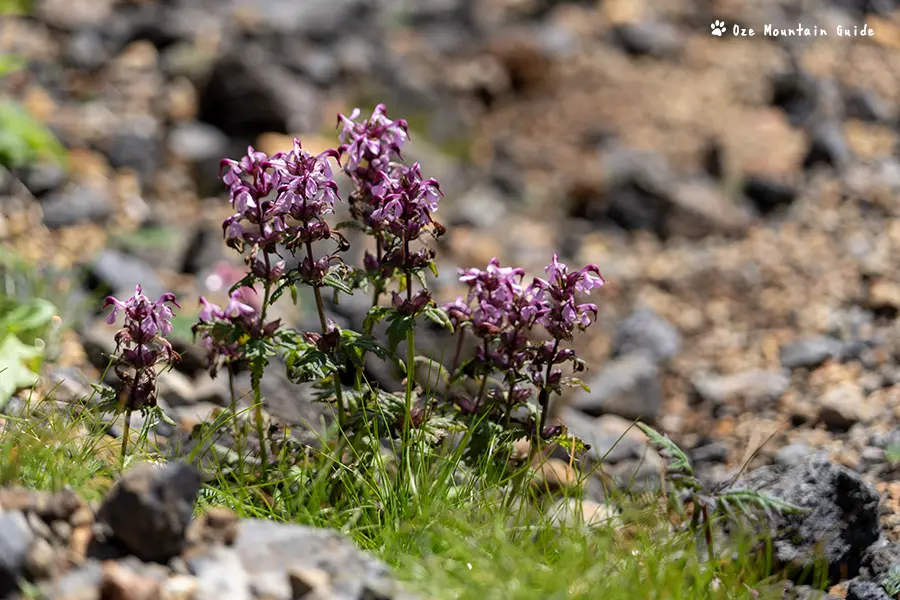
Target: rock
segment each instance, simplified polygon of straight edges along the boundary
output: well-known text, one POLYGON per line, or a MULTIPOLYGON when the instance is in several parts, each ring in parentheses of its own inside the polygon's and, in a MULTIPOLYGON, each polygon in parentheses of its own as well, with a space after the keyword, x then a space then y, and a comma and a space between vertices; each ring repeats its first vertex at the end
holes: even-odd
POLYGON ((644 307, 636 310, 627 317, 619 322, 613 341, 612 356, 617 357, 639 352, 644 352, 658 361, 664 361, 673 357, 680 351, 682 344, 681 336, 676 328, 650 308, 644 307))
POLYGON ((50 578, 55 575, 57 558, 55 549, 51 546, 50 542, 42 538, 36 538, 30 546, 26 559, 24 568, 31 581, 50 578))
POLYGON ((229 549, 219 547, 211 550, 206 554, 188 559, 188 568, 197 579, 196 595, 198 599, 211 599, 222 598, 228 600, 250 600, 254 597, 250 594, 250 578, 237 553, 229 549))
POLYGON ((703 463, 725 463, 727 459, 729 451, 728 447, 724 444, 719 442, 713 442, 693 449, 689 452, 692 463, 696 465, 703 463))
POLYGON ((389 568, 384 564, 358 550, 353 542, 336 532, 291 524, 284 524, 263 520, 247 520, 242 522, 240 531, 234 547, 241 564, 254 582, 268 573, 288 580, 288 574, 296 569, 321 569, 331 574, 332 598, 362 598, 366 588, 379 591, 386 597, 395 600, 407 600, 411 599, 391 577, 389 568))
POLYGON ((129 168, 134 170, 139 176, 144 185, 149 184, 162 162, 163 146, 159 123, 154 118, 147 116, 116 128, 116 134, 105 144, 104 149, 110 163, 115 168, 129 168))
POLYGON ((217 127, 228 136, 247 137, 254 136, 263 131, 314 131, 322 125, 318 122, 317 94, 315 89, 279 65, 273 57, 260 48, 250 45, 236 55, 228 55, 218 61, 204 89, 200 91, 200 119, 217 127))
POLYGON ((548 509, 551 521, 554 526, 575 527, 579 526, 596 527, 611 526, 618 522, 618 512, 613 505, 606 503, 600 503, 589 500, 579 500, 575 498, 561 498, 548 509))
POLYGON ((811 117, 819 104, 820 86, 814 77, 805 71, 794 69, 793 71, 777 74, 772 81, 772 94, 771 101, 772 105, 781 108, 787 115, 791 125, 796 126, 803 124, 811 117))
POLYGON ((775 513, 769 523, 773 537, 774 557, 777 562, 797 572, 814 567, 820 557, 827 561, 828 572, 832 582, 859 574, 865 550, 879 538, 879 495, 871 486, 863 481, 857 473, 833 463, 821 456, 813 456, 794 464, 763 467, 748 474, 736 483, 736 487, 764 492, 809 511, 801 514, 787 514, 775 513))
POLYGON ((99 252, 90 268, 87 281, 88 286, 95 290, 99 288, 106 293, 111 293, 118 296, 123 301, 134 294, 137 285, 141 285, 143 294, 154 301, 165 291, 152 265, 135 256, 109 248, 105 248, 99 252))
POLYGON ((843 351, 843 343, 835 338, 819 336, 797 340, 788 344, 780 349, 779 356, 782 366, 789 369, 802 368, 812 369, 819 366, 826 361, 841 358, 843 351))
POLYGON ((576 410, 566 407, 560 411, 560 419, 570 432, 583 440, 590 445, 589 456, 596 460, 612 463, 633 459, 641 459, 648 451, 652 452, 647 443, 647 436, 628 420, 614 415, 606 415, 596 418, 589 417, 576 410))
POLYGON ((791 380, 782 373, 758 370, 753 370, 727 375, 716 375, 699 373, 691 377, 691 384, 695 393, 704 400, 716 405, 721 405, 731 401, 742 401, 746 407, 758 408, 776 402, 787 390, 791 380))
POLYGON ((851 156, 850 150, 839 123, 829 122, 815 126, 810 134, 810 145, 803 164, 804 168, 810 168, 819 164, 823 164, 840 169, 846 166, 851 156))
POLYGON ((757 209, 764 215, 769 214, 780 207, 789 205, 794 202, 798 194, 796 186, 781 181, 777 181, 758 174, 751 174, 746 179, 743 190, 744 195, 752 201, 757 209))
POLYGON ((101 598, 115 600, 154 600, 160 596, 161 582, 158 578, 149 576, 127 566, 122 562, 107 561, 102 567, 102 579, 100 587, 101 598))
POLYGON ((206 123, 193 121, 178 124, 169 130, 167 146, 170 153, 188 162, 197 163, 212 161, 218 166, 219 162, 227 153, 229 145, 229 138, 216 127, 206 123))
POLYGON ((656 490, 659 486, 661 469, 664 461, 658 453, 648 445, 646 436, 629 421, 612 415, 605 415, 596 419, 588 417, 576 410, 567 407, 560 411, 560 420, 574 434, 591 446, 588 452, 588 458, 592 461, 602 461, 604 471, 611 476, 617 485, 630 490, 656 490))
POLYGON ((883 581, 890 576, 892 569, 896 572, 900 563, 900 544, 894 542, 882 537, 879 541, 869 547, 863 559, 864 567, 865 572, 860 574, 874 580, 883 581))
POLYGON ((108 495, 98 515, 98 519, 110 528, 116 540, 131 552, 143 560, 165 562, 179 554, 184 548, 186 532, 193 513, 193 506, 202 484, 200 473, 194 467, 181 463, 170 463, 162 467, 141 465, 130 470, 108 495))
POLYGON ((359 0, 336 0, 325 3, 304 3, 291 0, 252 0, 242 3, 241 9, 256 26, 270 32, 278 34, 289 34, 293 37, 305 38, 317 41, 333 42, 340 32, 351 24, 362 20, 367 13, 367 5, 359 0))
POLYGON ((826 391, 819 400, 819 420, 828 426, 837 429, 846 430, 858 422, 865 420, 869 416, 862 388, 855 382, 844 382, 826 391))
POLYGON ((111 57, 110 53, 99 31, 91 29, 85 29, 75 33, 67 39, 63 52, 66 61, 74 68, 90 72, 97 70, 109 61, 111 57))
POLYGON ((170 370, 159 375, 157 381, 157 388, 159 397, 165 400, 167 404, 173 407, 177 407, 196 404, 198 400, 196 387, 189 377, 175 370, 170 370))
POLYGON ((548 458, 535 467, 534 474, 531 484, 538 492, 555 493, 579 489, 583 486, 578 473, 568 462, 555 458, 548 458))
POLYGON ((658 415, 662 399, 662 390, 657 366, 651 358, 644 354, 635 354, 621 357, 606 363, 603 369, 587 383, 592 392, 580 392, 573 398, 571 406, 593 415, 612 414, 631 419, 640 418, 652 423, 658 415))
POLYGON ((95 222, 102 221, 111 216, 113 211, 112 200, 108 190, 97 186, 83 185, 73 185, 48 194, 42 198, 40 203, 43 214, 43 222, 48 228, 53 229, 74 225, 81 222, 95 222))
POLYGON ((894 116, 888 105, 883 102, 873 90, 852 90, 847 97, 845 107, 845 114, 847 118, 854 119, 858 119, 862 121, 876 123, 888 123, 893 122, 894 116))
POLYGON ((35 197, 39 199, 43 197, 48 193, 58 189, 66 182, 66 173, 61 165, 53 162, 39 162, 20 169, 17 174, 19 178, 31 194, 35 197))
POLYGON ((26 566, 30 547, 35 537, 24 515, 16 510, 0 514, 0 596, 4 597, 18 590, 20 579, 26 566))
POLYGON ((676 28, 666 22, 652 21, 642 21, 635 23, 626 23, 615 27, 614 32, 616 40, 621 47, 628 53, 635 56, 651 56, 657 58, 671 57, 678 54, 683 46, 683 39, 676 28))
POLYGON ((805 443, 791 443, 779 449, 774 458, 775 464, 786 466, 792 465, 805 459, 813 453, 813 449, 805 443))
POLYGON ((859 579, 855 579, 850 582, 847 595, 845 600, 893 600, 878 583, 870 581, 864 581, 859 579))
POLYGON ((503 217, 506 213, 505 201, 501 193, 497 190, 484 185, 478 185, 469 190, 454 202, 452 206, 452 217, 446 226, 459 225, 472 226, 480 229, 487 230, 495 226, 503 217))
POLYGON ((95 559, 91 559, 86 562, 68 571, 58 578, 44 582, 38 586, 43 598, 63 598, 67 600, 101 600, 100 587, 103 576, 102 562, 95 559))

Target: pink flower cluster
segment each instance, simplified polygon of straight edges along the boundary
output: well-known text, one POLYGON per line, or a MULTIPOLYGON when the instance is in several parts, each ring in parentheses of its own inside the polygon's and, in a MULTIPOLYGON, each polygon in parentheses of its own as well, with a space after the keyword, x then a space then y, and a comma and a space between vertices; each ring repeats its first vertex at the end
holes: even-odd
POLYGON ((576 359, 574 351, 560 347, 561 342, 571 340, 576 329, 582 330, 589 326, 597 313, 597 306, 590 303, 579 303, 577 297, 603 285, 604 281, 596 265, 589 265, 573 272, 555 256, 545 270, 547 279, 535 278, 530 285, 523 285, 524 269, 500 266, 498 259, 492 259, 484 270, 473 268, 459 271, 461 282, 467 284, 469 291, 467 299, 459 298, 443 306, 455 327, 470 326, 475 334, 486 342, 478 348, 478 358, 492 368, 502 372, 528 370, 534 383, 540 385, 558 383, 561 373, 553 372, 549 381, 545 381, 545 367, 576 359), (539 324, 553 337, 550 343, 533 344, 527 335, 539 324))

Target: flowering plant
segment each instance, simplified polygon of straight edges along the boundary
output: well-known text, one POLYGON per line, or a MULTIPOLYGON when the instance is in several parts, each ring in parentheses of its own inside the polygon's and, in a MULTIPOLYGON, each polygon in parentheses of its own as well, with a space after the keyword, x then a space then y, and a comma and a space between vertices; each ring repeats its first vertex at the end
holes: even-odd
POLYGON ((121 453, 123 461, 126 455, 132 411, 156 408, 157 399, 156 390, 159 365, 171 366, 182 359, 166 338, 172 329, 171 320, 174 314, 169 304, 180 308, 173 293, 165 293, 154 302, 143 294, 141 286, 137 285, 134 295, 123 302, 112 296, 107 296, 103 308, 113 307, 107 318, 107 323, 114 324, 121 310, 124 314, 124 325, 115 335, 117 358, 115 372, 123 384, 119 393, 118 407, 124 414, 124 430, 121 453))
MULTIPOLYGON (((524 269, 501 266, 496 257, 483 269, 462 269, 459 280, 468 287, 468 296, 438 307, 427 286, 428 272, 436 274, 434 250, 427 242, 446 233, 435 217, 442 195, 439 182, 424 175, 420 164, 403 164, 400 150, 410 137, 406 121, 389 119, 383 104, 361 121, 359 110, 338 117, 340 146, 313 156, 295 139, 290 150, 269 156, 250 147, 243 158, 222 160, 222 175, 234 213, 223 222, 224 242, 244 258, 246 274, 232 286, 224 308, 203 297, 195 334, 207 351, 212 375, 224 364, 230 372, 238 363, 249 366, 262 476, 270 463, 260 381, 272 357, 281 357, 293 382, 316 381, 321 389, 321 399, 333 405, 339 430, 351 444, 385 437, 400 442, 401 453, 411 452, 413 431, 432 444, 451 431, 463 431, 482 418, 514 436, 531 435, 545 441, 562 433, 547 424, 551 395, 560 394, 562 385, 581 382, 563 373, 566 364, 576 373, 585 367, 568 343, 595 319, 598 307, 578 300, 605 282, 594 264, 572 272, 554 255, 543 277, 526 284, 524 269), (457 333, 460 349, 466 334, 478 340, 475 355, 461 364, 458 350, 449 369, 436 365, 447 385, 436 391, 418 376, 417 364, 435 365, 435 361, 416 355, 415 332, 421 316, 457 333), (287 290, 296 304, 300 286, 311 289, 319 321, 318 331, 298 331, 266 317, 270 308, 287 290), (332 288, 336 298, 372 287, 372 302, 361 332, 343 330, 329 317, 322 290, 332 288), (364 369, 368 355, 396 366, 405 377, 405 391, 393 394, 365 381, 364 369), (360 267, 346 264, 343 257, 351 245, 341 230, 353 229, 372 239, 374 252, 366 251, 360 267), (334 172, 346 174, 355 186, 348 198, 351 220, 333 225, 327 220, 341 200, 334 172), (478 390, 464 395, 455 384, 465 379, 478 390), (386 323, 384 339, 375 334, 377 324, 386 323), (405 340, 405 354, 396 349, 405 340)), ((150 383, 156 361, 177 359, 164 337, 169 328, 171 293, 152 303, 138 294, 126 303, 110 298, 115 311, 126 310, 126 327, 116 340, 130 345, 122 355, 136 372, 131 381, 133 408, 153 401, 150 383)))

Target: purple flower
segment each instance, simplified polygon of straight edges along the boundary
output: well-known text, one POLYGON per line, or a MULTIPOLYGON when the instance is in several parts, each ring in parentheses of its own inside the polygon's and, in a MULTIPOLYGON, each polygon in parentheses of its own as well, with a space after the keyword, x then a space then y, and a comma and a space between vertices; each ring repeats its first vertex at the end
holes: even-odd
POLYGON ((141 286, 137 285, 134 295, 124 302, 112 296, 106 298, 103 308, 114 307, 107 318, 107 323, 114 324, 120 311, 124 312, 125 318, 123 326, 115 335, 117 353, 121 350, 120 363, 116 368, 116 372, 128 388, 129 408, 138 409, 155 403, 156 366, 160 361, 173 363, 181 359, 165 337, 172 330, 171 319, 175 316, 169 304, 180 308, 173 293, 164 293, 154 303, 143 294, 141 286), (135 371, 134 375, 128 373, 123 367, 129 367, 135 371))
POLYGON ((567 266, 558 260, 558 256, 554 254, 553 258, 545 270, 548 279, 535 278, 532 288, 535 297, 544 307, 537 316, 537 320, 557 340, 571 340, 574 328, 585 329, 597 315, 598 309, 595 304, 587 303, 578 304, 576 294, 589 294, 591 289, 601 287, 605 283, 597 266, 590 264, 575 272, 570 273, 567 266))
POLYGON ((339 159, 341 155, 335 150, 328 150, 314 157, 302 149, 300 141, 295 138, 293 149, 289 152, 276 154, 267 163, 275 169, 276 186, 279 192, 277 201, 278 211, 282 214, 289 215, 295 219, 306 222, 333 212, 334 203, 338 198, 338 185, 333 179, 333 173, 327 158, 339 159))
POLYGON ((409 139, 408 126, 405 120, 391 121, 386 114, 386 109, 383 104, 379 104, 368 119, 358 123, 356 119, 360 116, 360 109, 354 109, 349 117, 342 114, 338 114, 338 125, 341 129, 339 139, 342 144, 338 149, 341 155, 347 154, 347 161, 343 169, 360 185, 371 187, 375 182, 374 174, 388 169, 391 153, 400 154, 402 145, 409 139))
POLYGON ((393 166, 389 172, 381 171, 379 185, 371 191, 375 208, 370 215, 371 224, 376 231, 385 230, 402 239, 408 241, 418 238, 423 229, 433 223, 432 214, 437 211, 441 191, 438 183, 434 178, 423 179, 419 162, 409 167, 398 165, 393 166))

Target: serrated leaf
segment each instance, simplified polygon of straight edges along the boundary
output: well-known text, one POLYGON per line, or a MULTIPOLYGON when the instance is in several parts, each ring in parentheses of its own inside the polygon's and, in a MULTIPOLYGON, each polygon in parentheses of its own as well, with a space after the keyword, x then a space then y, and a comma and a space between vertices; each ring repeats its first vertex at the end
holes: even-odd
POLYGON ((413 329, 415 325, 415 321, 413 317, 394 312, 389 319, 391 323, 387 331, 389 348, 392 352, 396 352, 396 349, 400 342, 407 338, 409 331, 413 329))

